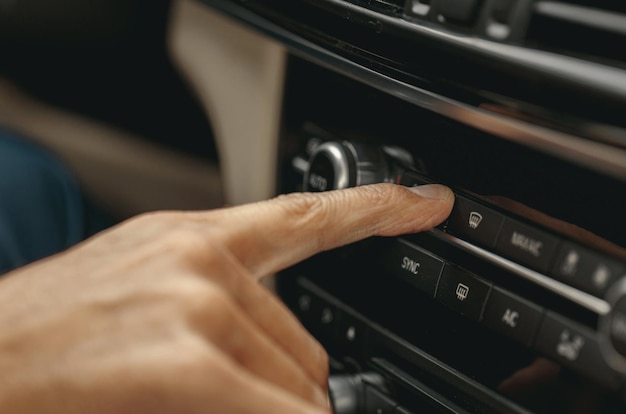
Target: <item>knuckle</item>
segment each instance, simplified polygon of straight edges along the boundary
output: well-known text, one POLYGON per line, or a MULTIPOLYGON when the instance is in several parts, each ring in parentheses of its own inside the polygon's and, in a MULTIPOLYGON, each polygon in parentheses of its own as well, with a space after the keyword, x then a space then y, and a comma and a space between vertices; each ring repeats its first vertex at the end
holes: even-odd
POLYGON ((142 361, 139 366, 135 366, 135 371, 141 373, 134 382, 134 386, 138 388, 137 395, 142 395, 142 391, 151 393, 156 392, 166 394, 178 391, 182 385, 188 391, 192 388, 200 389, 204 392, 215 389, 229 380, 232 375, 221 354, 213 349, 204 341, 193 335, 187 335, 168 342, 166 348, 157 350, 162 355, 166 355, 166 358, 161 358, 156 364, 153 359, 142 361))
POLYGON ((208 255, 207 242, 207 237, 199 231, 190 227, 178 227, 169 231, 157 241, 162 247, 165 252, 168 253, 183 256, 187 258, 195 257, 199 257, 201 254, 208 255))
POLYGON ((217 364, 205 345, 205 344, 192 338, 185 338, 173 342, 171 345, 171 354, 166 362, 168 363, 167 370, 172 370, 183 373, 190 373, 197 369, 211 368, 217 364))
POLYGON ((206 248, 206 242, 208 238, 201 230, 200 226, 193 222, 188 221, 183 214, 177 212, 165 211, 159 211, 157 212, 150 212, 141 214, 128 220, 125 225, 129 231, 134 233, 141 242, 143 246, 150 250, 171 255, 195 252, 200 248, 206 248))
POLYGON ((235 311, 236 307, 234 300, 224 291, 219 288, 211 288, 206 290, 202 296, 208 312, 224 314, 224 317, 228 317, 235 311))
POLYGON ((213 342, 220 343, 225 343, 237 328, 238 313, 238 309, 233 299, 225 292, 218 288, 210 288, 196 296, 196 301, 191 301, 188 305, 188 317, 191 318, 197 327, 210 337, 213 342))
POLYGON ((329 193, 294 193, 278 197, 279 204, 284 210, 286 219, 292 221, 295 226, 305 226, 315 228, 319 224, 324 222, 325 218, 331 214, 332 206, 330 199, 329 193))
POLYGON ((379 184, 362 186, 345 190, 334 191, 323 193, 295 193, 283 196, 279 196, 278 199, 283 198, 283 205, 289 217, 302 222, 307 222, 314 221, 323 223, 325 219, 331 217, 341 211, 350 211, 350 207, 357 207, 364 208, 381 205, 392 205, 403 200, 402 193, 398 191, 398 186, 388 183, 381 183, 379 184))
POLYGON ((397 190, 397 186, 389 183, 382 183, 380 184, 363 186, 358 188, 360 198, 364 205, 375 205, 386 204, 391 205, 400 200, 399 199, 399 194, 397 190))
POLYGON ((317 194, 307 193, 293 193, 291 194, 278 196, 276 199, 290 217, 306 217, 310 215, 312 211, 318 211, 322 205, 322 199, 317 194))

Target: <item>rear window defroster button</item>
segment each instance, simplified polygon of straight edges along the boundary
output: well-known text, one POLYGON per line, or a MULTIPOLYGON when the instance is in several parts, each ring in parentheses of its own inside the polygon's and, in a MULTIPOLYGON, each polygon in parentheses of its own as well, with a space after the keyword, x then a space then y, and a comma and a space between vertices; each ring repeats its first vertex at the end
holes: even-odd
POLYGON ((489 283, 460 268, 450 265, 446 265, 443 271, 436 293, 436 299, 455 310, 472 319, 478 321, 481 316, 482 310, 491 288, 489 283))

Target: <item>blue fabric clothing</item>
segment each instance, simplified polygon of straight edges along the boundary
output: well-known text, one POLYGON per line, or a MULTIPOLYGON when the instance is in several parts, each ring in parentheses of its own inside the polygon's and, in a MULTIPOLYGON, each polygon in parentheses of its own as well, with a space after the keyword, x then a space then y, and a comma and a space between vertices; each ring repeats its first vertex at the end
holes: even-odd
POLYGON ((80 241, 90 234, 86 224, 86 203, 78 185, 68 170, 50 153, 25 139, 7 130, 0 129, 0 274, 61 251, 80 241))

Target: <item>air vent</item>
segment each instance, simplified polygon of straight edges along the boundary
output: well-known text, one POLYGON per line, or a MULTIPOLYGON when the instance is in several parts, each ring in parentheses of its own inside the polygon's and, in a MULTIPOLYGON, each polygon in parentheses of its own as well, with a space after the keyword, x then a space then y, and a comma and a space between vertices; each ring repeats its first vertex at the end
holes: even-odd
POLYGON ((539 1, 535 3, 532 16, 527 31, 527 42, 528 46, 549 50, 555 52, 622 67, 626 67, 626 49, 624 45, 626 41, 626 0, 571 0, 567 2, 549 1, 539 1))
POLYGON ((391 15, 400 15, 403 11, 405 6, 406 0, 346 0, 372 10, 391 15))
POLYGON ((566 3, 592 8, 626 14, 626 2, 623 0, 570 0, 566 3))
POLYGON ((401 8, 404 8, 405 0, 376 0, 371 3, 382 3, 401 8))

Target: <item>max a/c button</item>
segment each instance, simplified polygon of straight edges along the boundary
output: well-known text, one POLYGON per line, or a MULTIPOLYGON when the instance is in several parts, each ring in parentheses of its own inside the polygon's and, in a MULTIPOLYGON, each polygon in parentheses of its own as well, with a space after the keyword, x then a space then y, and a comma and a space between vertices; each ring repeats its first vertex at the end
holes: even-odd
POLYGON ((496 251, 520 263, 536 269, 543 272, 547 272, 550 267, 552 259, 556 252, 559 242, 557 238, 537 229, 509 219, 505 219, 496 247, 496 251))

